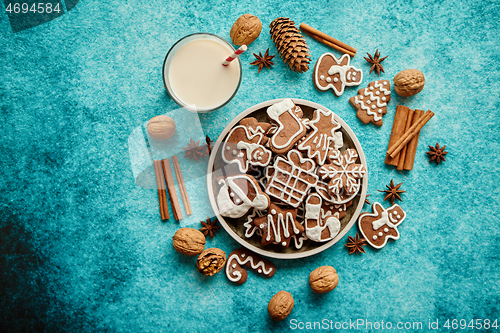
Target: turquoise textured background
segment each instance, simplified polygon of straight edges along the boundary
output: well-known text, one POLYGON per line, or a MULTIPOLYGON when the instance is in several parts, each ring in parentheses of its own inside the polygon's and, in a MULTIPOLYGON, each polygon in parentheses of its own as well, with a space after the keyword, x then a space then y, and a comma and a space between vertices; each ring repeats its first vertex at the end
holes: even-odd
MULTIPOLYGON (((253 331, 291 331, 297 323, 330 321, 342 323, 360 319, 374 322, 422 322, 425 331, 430 321, 439 321, 439 331, 452 331, 442 327, 446 320, 499 319, 499 219, 500 197, 497 183, 500 170, 498 112, 500 88, 499 3, 494 1, 335 1, 238 1, 196 1, 186 4, 176 1, 81 1, 69 12, 48 23, 13 34, 3 6, 0 15, 0 122, 1 126, 0 211, 0 330, 8 332, 86 332, 253 331), (209 158, 194 162, 179 156, 195 213, 181 222, 159 220, 157 191, 136 185, 129 150, 129 135, 151 117, 170 112, 178 124, 187 121, 163 88, 161 69, 164 56, 175 41, 187 34, 202 31, 215 33, 229 40, 229 31, 235 19, 246 12, 258 16, 263 24, 262 34, 242 58, 244 80, 234 100, 217 112, 201 115, 197 131, 176 131, 176 145, 185 146, 193 135, 196 141, 206 134, 215 139, 231 119, 250 106, 269 99, 291 97, 312 100, 333 110, 349 124, 360 140, 368 161, 370 201, 382 201, 384 195, 377 191, 394 179, 406 191, 401 204, 408 216, 399 229, 402 237, 379 251, 367 248, 366 255, 348 255, 343 240, 321 254, 298 260, 275 260, 277 275, 268 280, 251 273, 245 285, 233 286, 222 273, 208 278, 196 272, 195 259, 174 252, 171 237, 182 224, 198 227, 201 219, 214 215, 207 201, 203 175, 209 158), (298 25, 303 21, 359 49, 351 64, 364 70, 363 86, 377 78, 362 57, 379 49, 383 56, 389 55, 380 78, 391 80, 402 69, 417 68, 425 74, 426 84, 422 93, 407 99, 393 94, 382 128, 360 123, 348 101, 359 88, 350 88, 338 99, 332 92, 320 93, 313 86, 310 72, 293 74, 277 56, 272 70, 251 67, 252 52, 278 53, 269 37, 268 23, 279 16, 291 17, 298 25), (401 173, 383 164, 396 104, 433 111, 437 114, 422 130, 413 171, 401 173), (326 295, 313 294, 307 283, 309 273, 322 264, 335 266, 341 280, 336 290, 326 295), (280 323, 269 320, 266 309, 269 299, 281 289, 291 292, 296 304, 289 318, 280 323), (437 166, 429 163, 424 152, 437 142, 448 147, 447 161, 437 166)), ((230 252, 239 245, 222 230, 206 244, 230 252)), ((321 54, 331 50, 306 36, 312 55, 312 65, 321 54)), ((385 331, 361 327, 359 331, 385 331)), ((355 227, 347 235, 356 235, 355 227)))

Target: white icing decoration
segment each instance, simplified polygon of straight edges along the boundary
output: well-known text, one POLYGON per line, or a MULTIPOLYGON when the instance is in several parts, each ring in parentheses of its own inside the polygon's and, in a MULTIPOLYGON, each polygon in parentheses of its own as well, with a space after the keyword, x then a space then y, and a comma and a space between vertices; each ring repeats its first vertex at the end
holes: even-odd
MULTIPOLYGON (((279 244, 282 240, 281 236, 283 231, 283 236, 286 238, 292 237, 288 226, 292 225, 293 233, 297 234, 300 232, 295 225, 293 216, 291 212, 287 212, 284 218, 283 212, 276 215, 276 223, 272 215, 268 215, 267 218, 268 226, 267 230, 266 241, 271 241, 271 231, 274 236, 274 241, 279 244)), ((286 246, 286 242, 284 242, 284 246, 286 246)))
POLYGON ((373 239, 376 240, 377 238, 376 234, 375 236, 374 234, 373 239))
MULTIPOLYGON (((396 240, 399 239, 399 232, 397 226, 406 218, 406 213, 401 209, 399 205, 395 204, 388 209, 384 209, 381 203, 375 202, 372 207, 373 213, 363 213, 360 217, 358 221, 358 225, 359 229, 363 236, 370 244, 372 246, 378 249, 382 248, 387 243, 387 239, 391 238, 396 240), (366 236, 369 230, 364 230, 363 226, 363 222, 365 218, 372 220, 371 227, 374 232, 385 225, 384 232, 388 232, 390 227, 394 230, 396 235, 387 234, 385 237, 382 245, 376 245, 370 242, 370 239, 366 236), (401 211, 403 215, 398 215, 399 211, 401 211), (373 220, 374 217, 378 219, 373 220)), ((372 238, 376 240, 375 236, 372 238)))
MULTIPOLYGON (((325 91, 331 88, 337 96, 341 96, 344 91, 345 86, 353 86, 361 84, 363 77, 362 71, 354 67, 349 65, 350 61, 350 55, 345 54, 339 59, 332 53, 323 53, 318 60, 315 69, 314 78, 316 87, 320 90, 325 91), (327 73, 331 76, 337 73, 340 77, 341 86, 339 90, 331 83, 328 84, 324 87, 319 84, 319 65, 325 56, 332 57, 336 64, 330 67, 327 73), (359 82, 350 81, 352 73, 348 71, 352 68, 360 74, 359 82), (343 59, 347 58, 347 65, 341 67, 340 64, 345 60, 343 59)), ((338 83, 338 78, 334 77, 333 81, 338 83)), ((355 75, 353 75, 353 81, 355 75)))
POLYGON ((384 233, 380 232, 379 231, 378 236, 382 237, 384 235, 382 234, 384 233))
POLYGON ((307 152, 307 157, 313 159, 311 158, 317 157, 318 162, 320 165, 324 164, 327 156, 327 151, 333 141, 335 144, 336 134, 336 130, 342 127, 334 120, 334 113, 330 111, 325 111, 321 109, 317 109, 314 113, 314 119, 309 122, 309 124, 313 131, 307 135, 307 137, 299 144, 297 148, 307 152), (330 131, 326 133, 322 133, 318 134, 319 130, 317 125, 321 120, 322 116, 330 119, 331 127, 330 131), (315 144, 316 151, 312 149, 315 148, 308 142, 312 139, 312 144, 315 144))
POLYGON ((244 154, 240 152, 241 153, 238 153, 237 157, 241 158, 242 156, 243 158, 244 154))
POLYGON ((295 113, 292 109, 296 107, 291 99, 284 99, 284 100, 269 107, 267 110, 268 117, 279 125, 278 129, 271 138, 271 142, 274 147, 279 150, 285 148, 289 146, 301 135, 304 130, 304 126, 295 113), (276 138, 279 137, 280 132, 284 129, 285 125, 278 119, 284 112, 288 112, 297 123, 299 126, 299 130, 291 136, 285 144, 281 145, 276 145, 276 138))
POLYGON ((311 159, 303 158, 299 152, 295 150, 290 150, 287 155, 287 159, 286 159, 279 155, 276 159, 273 167, 275 171, 266 188, 266 193, 269 195, 279 199, 295 208, 297 208, 303 200, 311 187, 316 185, 318 178, 314 173, 316 163, 311 159), (311 165, 310 169, 308 170, 298 167, 292 162, 292 153, 298 156, 301 165, 307 162, 311 165), (298 181, 306 185, 305 189, 301 191, 295 188, 298 181), (283 163, 291 167, 291 171, 286 170, 278 167, 282 163, 283 163), (306 175, 308 179, 311 177, 315 180, 311 183, 305 179, 306 175), (280 193, 278 194, 271 191, 273 189, 280 193), (289 180, 293 178, 293 182, 289 180), (295 202, 291 203, 293 199, 295 202))
POLYGON ((321 197, 318 194, 314 193, 310 194, 306 201, 305 210, 305 220, 306 234, 308 238, 314 241, 319 242, 324 242, 332 239, 339 233, 341 226, 340 221, 335 217, 331 216, 327 218, 323 221, 323 226, 320 225, 321 216, 320 216, 322 201, 321 197), (322 238, 322 231, 327 228, 328 228, 330 236, 326 238, 322 238), (311 198, 317 198, 320 202, 317 204, 311 204, 310 201, 311 198), (316 221, 314 227, 308 227, 308 220, 316 221))
POLYGON ((255 263, 256 260, 250 255, 243 260, 236 254, 232 254, 228 259, 226 267, 226 275, 228 279, 232 282, 238 282, 241 278, 241 272, 237 271, 232 271, 231 273, 230 267, 236 268, 230 263, 234 260, 236 260, 240 266, 244 266, 245 264, 249 262, 252 269, 255 270, 259 269, 263 270, 258 273, 264 272, 264 275, 267 275, 271 273, 273 269, 271 266, 267 271, 264 261, 259 261, 255 263))
POLYGON ((233 264, 232 267, 235 268, 236 268, 236 264, 233 264))
MULTIPOLYGON (((361 109, 366 111, 368 115, 373 117, 374 121, 378 121, 382 119, 382 116, 377 114, 377 112, 373 112, 369 107, 364 104, 361 97, 363 96, 369 97, 370 100, 376 102, 376 106, 379 108, 386 107, 387 105, 386 100, 388 99, 385 97, 381 98, 373 94, 372 90, 375 88, 385 96, 390 95, 391 94, 390 90, 386 89, 383 84, 378 81, 374 81, 374 86, 370 86, 371 89, 366 88, 361 90, 362 94, 355 97, 354 100, 355 104, 360 106, 361 109)), ((366 100, 366 104, 370 104, 370 101, 366 100)), ((383 82, 386 84, 386 81, 383 82)))
POLYGON ((329 77, 327 77, 326 80, 326 82, 330 82, 333 80, 329 77))
POLYGON ((275 215, 276 214, 276 210, 274 209, 272 209, 271 212, 271 214, 275 215))
POLYGON ((325 79, 324 75, 321 75, 320 78, 320 80, 324 80, 325 79))
POLYGON ((239 218, 246 214, 250 208, 254 207, 258 209, 265 209, 270 205, 269 199, 266 195, 260 194, 260 190, 248 176, 244 175, 236 175, 238 176, 229 177, 218 182, 223 185, 219 191, 217 198, 217 202, 220 213, 223 216, 234 218, 239 218), (252 187, 256 195, 253 201, 250 200, 245 192, 240 187, 235 184, 234 179, 244 178, 252 187), (229 193, 229 188, 243 201, 241 205, 234 205, 229 193))

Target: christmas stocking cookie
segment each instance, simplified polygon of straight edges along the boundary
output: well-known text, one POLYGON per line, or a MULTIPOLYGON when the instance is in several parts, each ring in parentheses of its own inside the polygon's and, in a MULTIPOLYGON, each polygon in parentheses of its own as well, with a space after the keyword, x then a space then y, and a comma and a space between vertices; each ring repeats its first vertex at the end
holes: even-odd
POLYGON ((287 152, 305 135, 307 130, 302 121, 301 116, 300 107, 296 106, 294 102, 290 99, 286 99, 267 108, 267 114, 270 120, 275 123, 278 127, 274 132, 270 140, 269 145, 272 151, 277 154, 283 154, 287 152))

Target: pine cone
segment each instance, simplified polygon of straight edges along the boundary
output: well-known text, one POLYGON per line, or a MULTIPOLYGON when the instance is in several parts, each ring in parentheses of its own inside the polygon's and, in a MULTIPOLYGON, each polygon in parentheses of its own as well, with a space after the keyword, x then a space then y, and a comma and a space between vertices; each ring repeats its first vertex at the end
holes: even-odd
POLYGON ((280 17, 271 22, 270 27, 271 38, 275 44, 275 45, 278 50, 281 57, 287 66, 294 71, 301 73, 307 71, 309 68, 309 63, 311 59, 308 47, 304 38, 300 33, 293 21, 288 18, 280 17))

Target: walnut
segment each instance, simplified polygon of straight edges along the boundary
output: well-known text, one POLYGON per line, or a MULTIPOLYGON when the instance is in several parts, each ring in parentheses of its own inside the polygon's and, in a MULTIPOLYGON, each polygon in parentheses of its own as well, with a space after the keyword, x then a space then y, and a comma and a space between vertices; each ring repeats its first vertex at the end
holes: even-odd
POLYGON ((414 69, 408 69, 400 72, 395 76, 393 80, 396 93, 401 96, 407 97, 412 96, 418 93, 423 89, 425 82, 425 78, 422 72, 418 70, 414 69))
POLYGON ((273 320, 280 321, 284 320, 288 316, 292 310, 294 305, 294 299, 290 293, 282 290, 280 291, 272 297, 268 305, 268 311, 269 315, 273 320))
POLYGON ((193 256, 197 255, 203 251, 205 243, 205 236, 199 230, 192 228, 181 228, 174 234, 173 239, 173 245, 174 249, 178 252, 189 256, 193 256))
POLYGON ((337 287, 339 280, 339 278, 336 271, 333 267, 329 266, 323 266, 319 267, 310 273, 309 278, 309 282, 310 286, 314 292, 319 293, 327 293, 331 291, 337 287))
POLYGON ((226 258, 226 254, 221 250, 217 248, 210 248, 205 250, 198 256, 197 261, 197 267, 199 272, 209 276, 211 276, 221 271, 225 264, 226 258))
POLYGON ((160 115, 150 119, 147 125, 147 130, 150 136, 155 139, 160 140, 164 140, 168 139, 174 135, 176 127, 174 120, 170 117, 165 115, 160 115))
POLYGON ((248 45, 252 43, 259 36, 262 29, 262 25, 260 21, 256 16, 249 14, 245 14, 240 16, 233 25, 230 31, 230 37, 234 45, 248 45))

